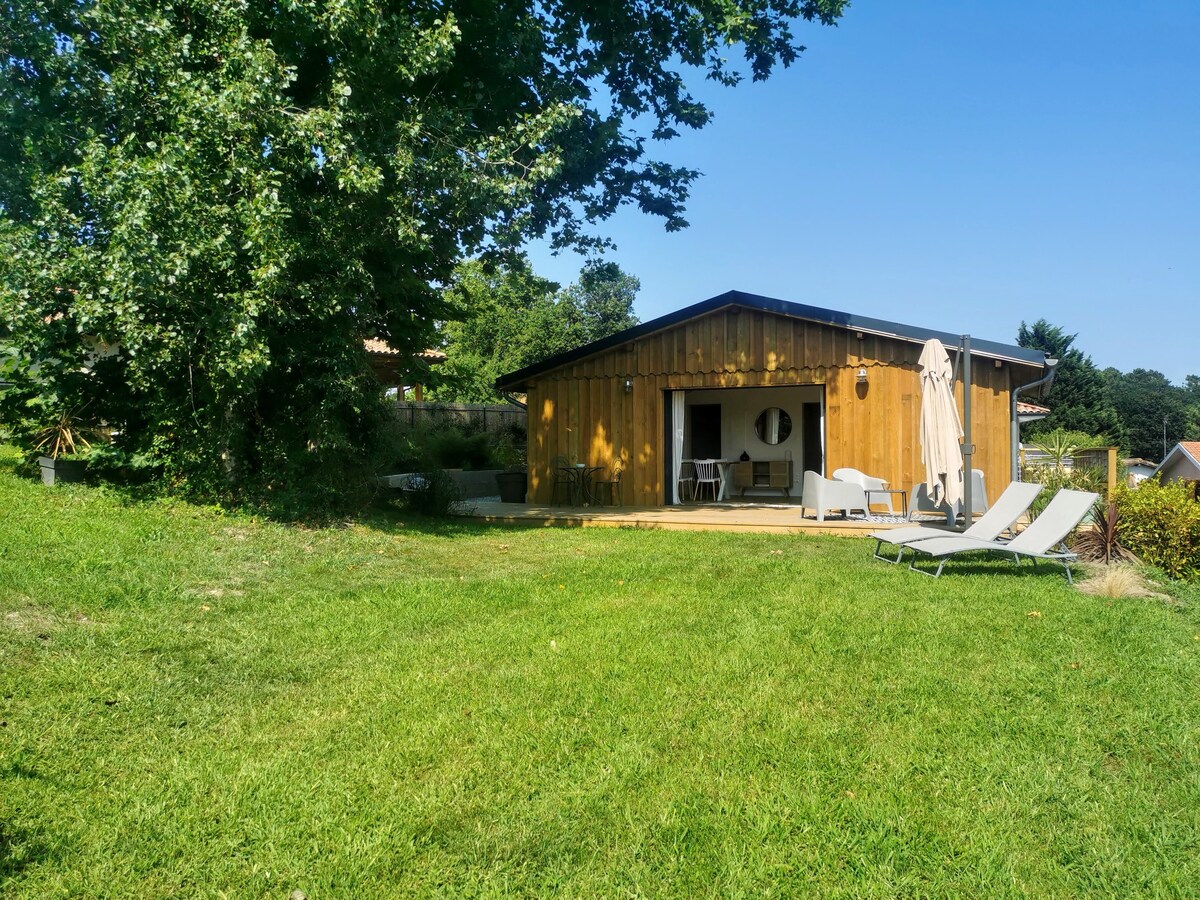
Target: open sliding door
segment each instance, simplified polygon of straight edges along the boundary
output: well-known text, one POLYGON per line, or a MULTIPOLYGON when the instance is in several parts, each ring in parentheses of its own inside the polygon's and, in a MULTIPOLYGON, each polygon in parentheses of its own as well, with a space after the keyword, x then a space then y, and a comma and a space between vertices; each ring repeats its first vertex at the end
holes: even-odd
POLYGON ((664 406, 664 496, 663 503, 669 505, 678 505, 681 501, 679 494, 679 482, 685 443, 686 408, 684 391, 665 391, 666 399, 664 406))

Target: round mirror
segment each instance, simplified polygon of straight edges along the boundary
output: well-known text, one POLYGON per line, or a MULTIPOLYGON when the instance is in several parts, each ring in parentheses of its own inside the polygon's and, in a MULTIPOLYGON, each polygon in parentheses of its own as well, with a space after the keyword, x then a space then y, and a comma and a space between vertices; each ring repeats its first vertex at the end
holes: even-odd
POLYGON ((767 444, 772 445, 781 443, 789 437, 792 427, 791 419, 787 412, 779 408, 773 407, 762 411, 757 418, 755 424, 756 433, 760 440, 767 444))

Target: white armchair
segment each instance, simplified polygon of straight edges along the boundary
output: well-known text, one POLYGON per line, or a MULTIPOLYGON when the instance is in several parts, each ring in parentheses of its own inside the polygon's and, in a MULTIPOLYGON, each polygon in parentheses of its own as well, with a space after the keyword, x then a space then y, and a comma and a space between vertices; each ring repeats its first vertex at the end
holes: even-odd
POLYGON ((861 510, 865 513, 869 512, 866 492, 858 485, 853 483, 826 479, 814 471, 805 471, 803 478, 801 505, 801 516, 809 509, 816 511, 816 520, 823 523, 825 510, 841 510, 848 517, 850 510, 861 510))
POLYGON ((838 481, 857 484, 865 491, 868 503, 873 502, 885 504, 889 514, 894 515, 894 509, 892 503, 892 494, 887 491, 888 485, 887 481, 869 476, 855 468, 839 468, 833 472, 833 480, 838 481), (881 492, 881 500, 872 501, 872 491, 881 492))

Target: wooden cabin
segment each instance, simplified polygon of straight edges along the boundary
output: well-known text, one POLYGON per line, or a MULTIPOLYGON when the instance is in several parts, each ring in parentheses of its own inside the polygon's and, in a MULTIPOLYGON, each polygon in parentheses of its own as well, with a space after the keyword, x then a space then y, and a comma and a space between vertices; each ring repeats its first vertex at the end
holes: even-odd
MULTIPOLYGON (((553 459, 606 467, 619 459, 624 469, 624 502, 635 506, 672 503, 676 422, 682 410, 684 433, 682 458, 749 458, 789 473, 792 498, 798 496, 805 468, 829 475, 838 468, 853 467, 908 491, 924 479, 919 442, 920 390, 918 359, 926 339, 939 337, 955 362, 960 336, 732 291, 499 378, 499 390, 527 394, 528 418, 529 503, 550 503, 553 459)), ((1012 463, 1011 392, 1044 376, 1044 355, 1039 351, 972 338, 973 467, 984 470, 990 503, 1009 482, 1012 463)), ((750 489, 747 496, 782 492, 750 489)))

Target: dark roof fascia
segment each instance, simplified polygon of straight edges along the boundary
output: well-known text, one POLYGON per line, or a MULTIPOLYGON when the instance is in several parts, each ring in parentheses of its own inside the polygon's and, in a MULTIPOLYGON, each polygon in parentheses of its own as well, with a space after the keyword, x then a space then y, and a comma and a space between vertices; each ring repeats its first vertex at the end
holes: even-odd
MULTIPOLYGON (((961 335, 881 320, 738 291, 729 291, 576 349, 555 355, 540 362, 501 376, 496 382, 497 389, 510 391, 523 388, 528 380, 554 369, 729 306, 740 306, 882 336, 922 343, 936 337, 952 352, 957 348, 961 335)), ((1045 354, 1041 351, 971 337, 973 353, 1038 367, 1044 366, 1045 354)))

